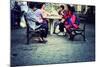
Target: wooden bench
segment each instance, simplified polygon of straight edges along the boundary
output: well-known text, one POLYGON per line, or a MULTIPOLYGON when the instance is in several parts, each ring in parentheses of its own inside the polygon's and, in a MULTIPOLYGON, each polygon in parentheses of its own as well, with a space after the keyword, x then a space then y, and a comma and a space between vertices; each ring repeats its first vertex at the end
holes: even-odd
POLYGON ((84 42, 86 38, 85 35, 85 28, 86 24, 82 23, 84 24, 80 24, 79 27, 79 29, 72 29, 72 33, 74 33, 72 40, 74 40, 74 39, 77 35, 81 35, 81 37, 82 35, 84 42))
POLYGON ((27 27, 26 31, 27 43, 28 45, 29 43, 29 42, 32 38, 34 35, 40 36, 40 32, 39 34, 40 30, 39 29, 35 30, 34 30, 31 28, 30 27, 27 21, 26 16, 25 14, 24 16, 26 23, 26 27, 27 27))

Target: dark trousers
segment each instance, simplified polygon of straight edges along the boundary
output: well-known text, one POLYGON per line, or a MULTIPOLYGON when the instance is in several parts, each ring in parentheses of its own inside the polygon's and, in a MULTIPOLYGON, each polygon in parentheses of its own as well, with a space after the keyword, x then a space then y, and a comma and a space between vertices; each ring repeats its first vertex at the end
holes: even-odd
POLYGON ((60 32, 64 32, 64 23, 60 23, 59 26, 59 28, 60 32))
POLYGON ((37 29, 40 29, 40 33, 39 31, 40 34, 40 37, 43 37, 41 38, 45 37, 46 39, 48 32, 48 23, 46 21, 42 23, 38 23, 38 25, 42 25, 37 29))

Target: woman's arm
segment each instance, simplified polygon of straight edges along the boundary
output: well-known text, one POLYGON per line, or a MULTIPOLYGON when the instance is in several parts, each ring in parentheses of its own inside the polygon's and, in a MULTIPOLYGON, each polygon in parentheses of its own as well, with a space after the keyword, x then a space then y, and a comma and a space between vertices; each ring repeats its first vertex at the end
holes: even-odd
POLYGON ((42 16, 45 17, 52 14, 50 14, 50 13, 44 10, 42 10, 42 16))
POLYGON ((76 22, 76 16, 74 15, 72 15, 71 20, 72 24, 75 24, 76 22))
POLYGON ((76 16, 74 14, 71 19, 72 25, 75 26, 73 27, 77 29, 78 28, 80 27, 76 24, 76 16))

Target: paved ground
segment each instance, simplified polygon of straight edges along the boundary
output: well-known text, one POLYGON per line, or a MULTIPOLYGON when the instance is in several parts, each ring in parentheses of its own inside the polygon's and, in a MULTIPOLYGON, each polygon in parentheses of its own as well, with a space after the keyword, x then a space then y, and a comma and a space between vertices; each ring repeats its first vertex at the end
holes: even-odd
POLYGON ((83 41, 81 36, 77 36, 75 39, 75 41, 71 41, 66 38, 68 37, 62 36, 52 35, 48 35, 48 42, 46 44, 38 43, 35 42, 34 37, 33 39, 29 45, 26 45, 26 33, 25 29, 20 29, 12 30, 11 35, 12 33, 11 38, 11 65, 15 65, 13 66, 19 65, 17 66, 22 65, 20 66, 27 65, 32 65, 45 64, 49 64, 64 63, 77 62, 94 61, 95 59, 95 28, 93 24, 87 24, 86 29, 86 40, 85 42, 83 41))

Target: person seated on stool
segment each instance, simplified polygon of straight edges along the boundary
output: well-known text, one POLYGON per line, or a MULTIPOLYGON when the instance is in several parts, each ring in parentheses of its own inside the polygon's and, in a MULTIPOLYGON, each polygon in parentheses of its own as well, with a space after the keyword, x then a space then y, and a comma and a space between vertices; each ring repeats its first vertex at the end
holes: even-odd
POLYGON ((48 25, 46 21, 44 20, 42 16, 44 16, 42 14, 44 10, 44 3, 33 2, 29 2, 29 4, 28 2, 29 8, 26 14, 26 18, 28 23, 30 27, 33 31, 38 30, 39 30, 40 37, 39 35, 38 40, 39 38, 38 42, 46 42, 46 40, 44 40, 44 37, 47 37, 48 29, 48 25), (37 8, 38 5, 38 10, 37 8))
POLYGON ((45 3, 39 3, 39 2, 34 6, 38 9, 34 12, 34 17, 38 22, 37 21, 36 25, 40 25, 39 29, 41 29, 40 34, 40 39, 39 37, 40 41, 38 42, 46 42, 47 40, 46 39, 48 32, 48 21, 45 19, 43 18, 45 17, 49 15, 51 15, 46 11, 45 10, 45 3))
POLYGON ((78 29, 79 27, 79 26, 76 22, 76 18, 77 18, 75 14, 74 13, 74 9, 69 5, 67 5, 67 11, 65 17, 64 15, 65 20, 64 24, 67 34, 68 32, 69 38, 69 39, 73 39, 73 35, 75 34, 72 33, 72 29, 78 29))
MULTIPOLYGON (((64 19, 62 18, 60 19, 54 23, 54 32, 55 34, 55 30, 57 26, 58 24, 59 26, 59 31, 58 35, 64 35, 64 24, 62 20, 64 19)), ((63 17, 65 9, 64 11, 64 5, 62 5, 59 7, 58 14, 62 17, 63 17)))

